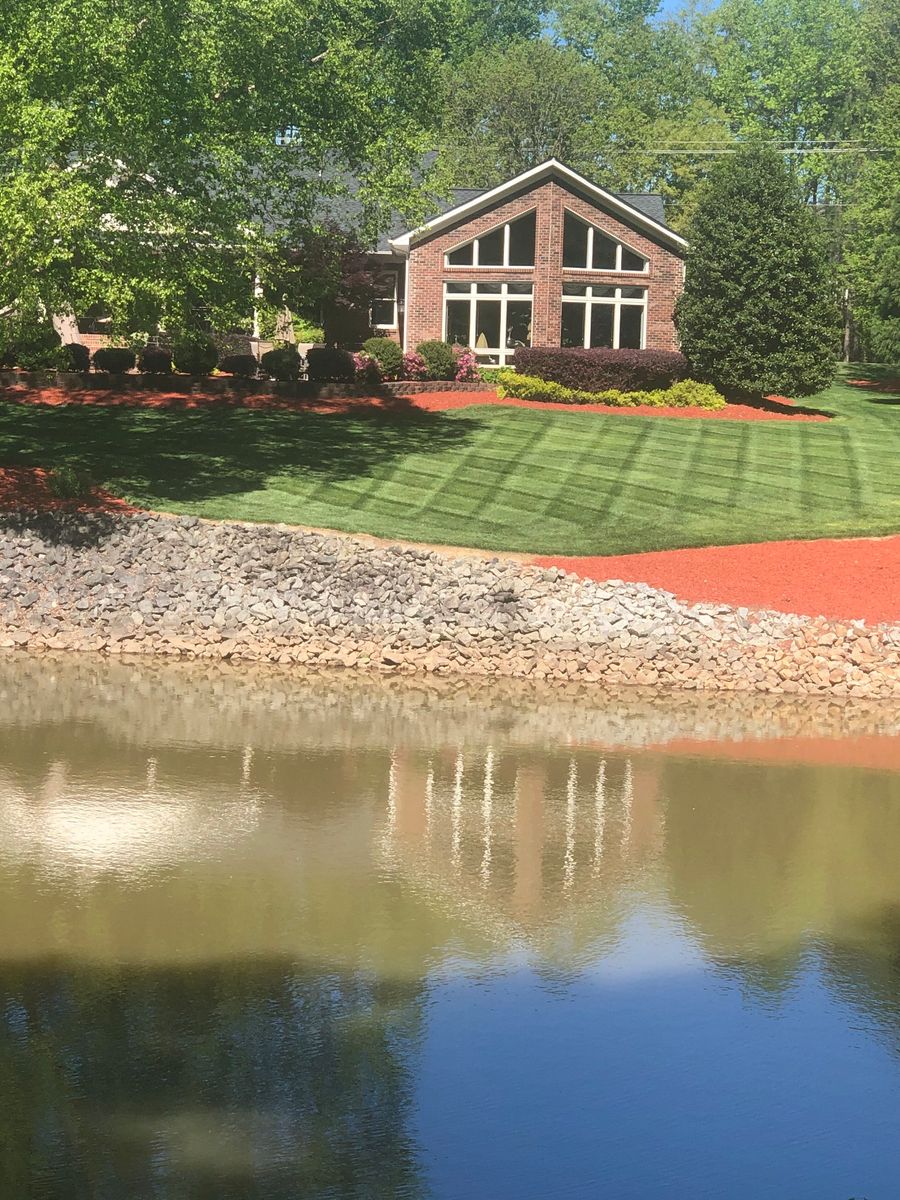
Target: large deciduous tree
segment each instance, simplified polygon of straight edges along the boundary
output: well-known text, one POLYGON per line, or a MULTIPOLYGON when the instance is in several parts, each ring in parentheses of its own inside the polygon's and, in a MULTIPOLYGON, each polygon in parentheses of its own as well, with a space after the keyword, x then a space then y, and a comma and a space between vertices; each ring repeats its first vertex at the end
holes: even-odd
POLYGON ((706 181, 690 225, 685 287, 676 309, 676 322, 682 346, 696 376, 723 389, 762 394, 806 395, 825 386, 833 375, 839 338, 835 285, 820 218, 802 199, 794 171, 776 151, 752 144, 721 161, 706 181))
MULTIPOLYGON (((199 314, 220 324, 230 324, 252 308, 252 276, 282 234, 315 227, 322 191, 340 189, 342 172, 353 171, 360 181, 357 199, 362 224, 378 225, 390 209, 416 206, 411 174, 436 120, 436 74, 468 22, 464 0, 447 7, 439 0, 98 0, 0 0, 0 310, 11 304, 55 311, 101 302, 121 329, 191 323, 199 314)), ((509 6, 482 0, 480 20, 509 6)))

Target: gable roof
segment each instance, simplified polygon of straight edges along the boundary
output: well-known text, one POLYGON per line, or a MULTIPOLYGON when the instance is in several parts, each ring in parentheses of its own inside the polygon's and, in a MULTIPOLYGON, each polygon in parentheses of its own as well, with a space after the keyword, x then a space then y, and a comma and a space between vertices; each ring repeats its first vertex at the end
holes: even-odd
POLYGON ((414 242, 500 202, 523 188, 536 185, 554 177, 586 195, 599 206, 624 219, 658 241, 677 249, 686 249, 687 241, 665 224, 661 197, 650 194, 619 194, 610 192, 555 159, 550 159, 513 177, 497 187, 481 191, 470 189, 454 189, 463 195, 451 201, 449 206, 419 227, 387 238, 389 246, 397 252, 406 253, 414 242))

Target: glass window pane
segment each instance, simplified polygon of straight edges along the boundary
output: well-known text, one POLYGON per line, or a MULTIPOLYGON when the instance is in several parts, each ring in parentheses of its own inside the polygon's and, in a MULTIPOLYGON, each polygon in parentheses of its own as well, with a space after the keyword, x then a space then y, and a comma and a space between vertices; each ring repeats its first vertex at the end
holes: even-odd
POLYGON ((581 303, 567 303, 563 302, 562 310, 561 347, 584 347, 585 317, 587 306, 581 303))
POLYGON ((587 238, 588 226, 566 210, 564 220, 563 266, 568 267, 579 267, 583 268, 587 266, 587 238))
POLYGON ((612 305, 602 304, 595 304, 590 306, 591 322, 589 346, 593 348, 602 347, 612 347, 613 341, 613 319, 614 309, 612 305))
POLYGON ((481 349, 489 347, 496 348, 500 346, 500 303, 493 301, 476 301, 476 310, 475 347, 481 349))
POLYGON ((515 266, 533 266, 535 259, 535 243, 536 213, 532 212, 510 223, 509 264, 515 266))
POLYGON ((473 244, 471 242, 463 246, 457 248, 448 254, 447 260, 450 265, 472 265, 473 261, 473 244))
POLYGON ((476 284, 476 291, 481 294, 499 295, 502 290, 502 284, 498 282, 484 282, 478 281, 476 284))
POLYGON ((504 232, 503 227, 482 235, 478 240, 479 244, 478 261, 480 266, 491 265, 498 266, 503 264, 503 254, 504 232))
POLYGON ((613 286, 599 286, 595 285, 592 289, 592 294, 595 298, 600 297, 615 298, 616 288, 613 286))
POLYGON ((469 328, 470 316, 470 301, 448 300, 446 304, 446 313, 447 341, 468 346, 470 334, 469 328))
POLYGON ((620 348, 641 349, 642 338, 643 306, 622 306, 620 313, 620 327, 619 344, 620 348))
POLYGON ((512 282, 507 285, 508 294, 527 295, 531 295, 533 291, 533 284, 525 282, 512 282))
POLYGON ((623 246, 622 253, 621 267, 623 271, 643 271, 646 267, 647 260, 640 255, 623 246))
POLYGON ((507 306, 506 348, 511 349, 517 346, 531 346, 531 326, 532 306, 530 301, 509 300, 507 306))
POLYGON ((647 289, 640 287, 623 287, 621 290, 621 297, 624 299, 634 299, 643 300, 646 296, 647 289))
POLYGON ((469 294, 471 289, 471 284, 467 282, 457 283, 459 282, 446 282, 446 292, 456 294, 469 294))
POLYGON ((574 296, 586 296, 588 285, 583 284, 563 283, 563 295, 574 296))
POLYGON ((393 327, 395 321, 394 312, 394 304, 393 299, 378 298, 373 301, 372 308, 372 323, 376 325, 393 327))
POLYGON ((593 242, 593 268, 597 270, 614 270, 616 265, 616 255, 617 243, 595 228, 593 242))

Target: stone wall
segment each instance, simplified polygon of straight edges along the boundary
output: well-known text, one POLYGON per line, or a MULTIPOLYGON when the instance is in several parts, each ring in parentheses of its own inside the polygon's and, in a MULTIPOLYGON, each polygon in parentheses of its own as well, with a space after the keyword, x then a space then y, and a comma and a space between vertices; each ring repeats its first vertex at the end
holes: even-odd
POLYGON ((710 605, 689 605, 646 585, 584 581, 560 571, 477 557, 450 557, 415 548, 369 545, 357 540, 271 526, 202 522, 190 516, 52 514, 6 516, 0 529, 0 646, 8 650, 75 649, 115 654, 150 654, 348 667, 400 673, 423 672, 776 693, 900 697, 900 626, 876 627, 710 605))

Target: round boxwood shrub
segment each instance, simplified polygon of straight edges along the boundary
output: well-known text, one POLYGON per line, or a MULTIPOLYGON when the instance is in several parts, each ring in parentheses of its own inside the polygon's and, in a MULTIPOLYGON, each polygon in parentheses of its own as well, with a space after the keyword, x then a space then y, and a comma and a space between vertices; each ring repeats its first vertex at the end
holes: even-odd
POLYGON ((220 370, 228 373, 235 377, 247 379, 254 378, 258 372, 259 364, 255 356, 249 353, 233 353, 225 356, 219 363, 220 370))
POLYGON ((392 380, 401 378, 403 364, 403 351, 401 346, 392 339, 385 337, 373 337, 366 340, 363 344, 363 350, 378 363, 383 378, 392 380))
POLYGON ((209 338, 202 337, 198 338, 183 338, 176 342, 173 348, 173 357, 175 369, 180 372, 192 375, 209 375, 216 367, 218 360, 218 351, 213 341, 209 338))
POLYGON ((260 362, 261 367, 264 373, 275 380, 284 382, 296 380, 299 375, 302 361, 296 350, 292 346, 284 345, 272 349, 262 355, 260 362))
POLYGON ((113 374, 122 374, 127 372, 135 366, 135 355, 132 350, 124 347, 105 347, 95 351, 93 355, 93 365, 96 370, 113 374))
POLYGON ((75 342, 65 344, 62 348, 68 360, 68 365, 67 369, 77 372, 87 372, 90 368, 90 353, 87 347, 83 344, 75 342))
POLYGON ((438 380, 451 380, 455 378, 456 370, 456 356, 451 343, 435 339, 421 342, 416 348, 417 352, 425 361, 429 379, 438 380))
POLYGON ((351 382, 355 379, 356 367, 353 356, 349 351, 335 347, 322 346, 310 348, 307 354, 307 374, 310 381, 318 383, 327 382, 351 382))
POLYGON ((138 365, 141 372, 149 374, 168 375, 172 370, 172 354, 168 349, 154 345, 147 345, 140 354, 138 365))

